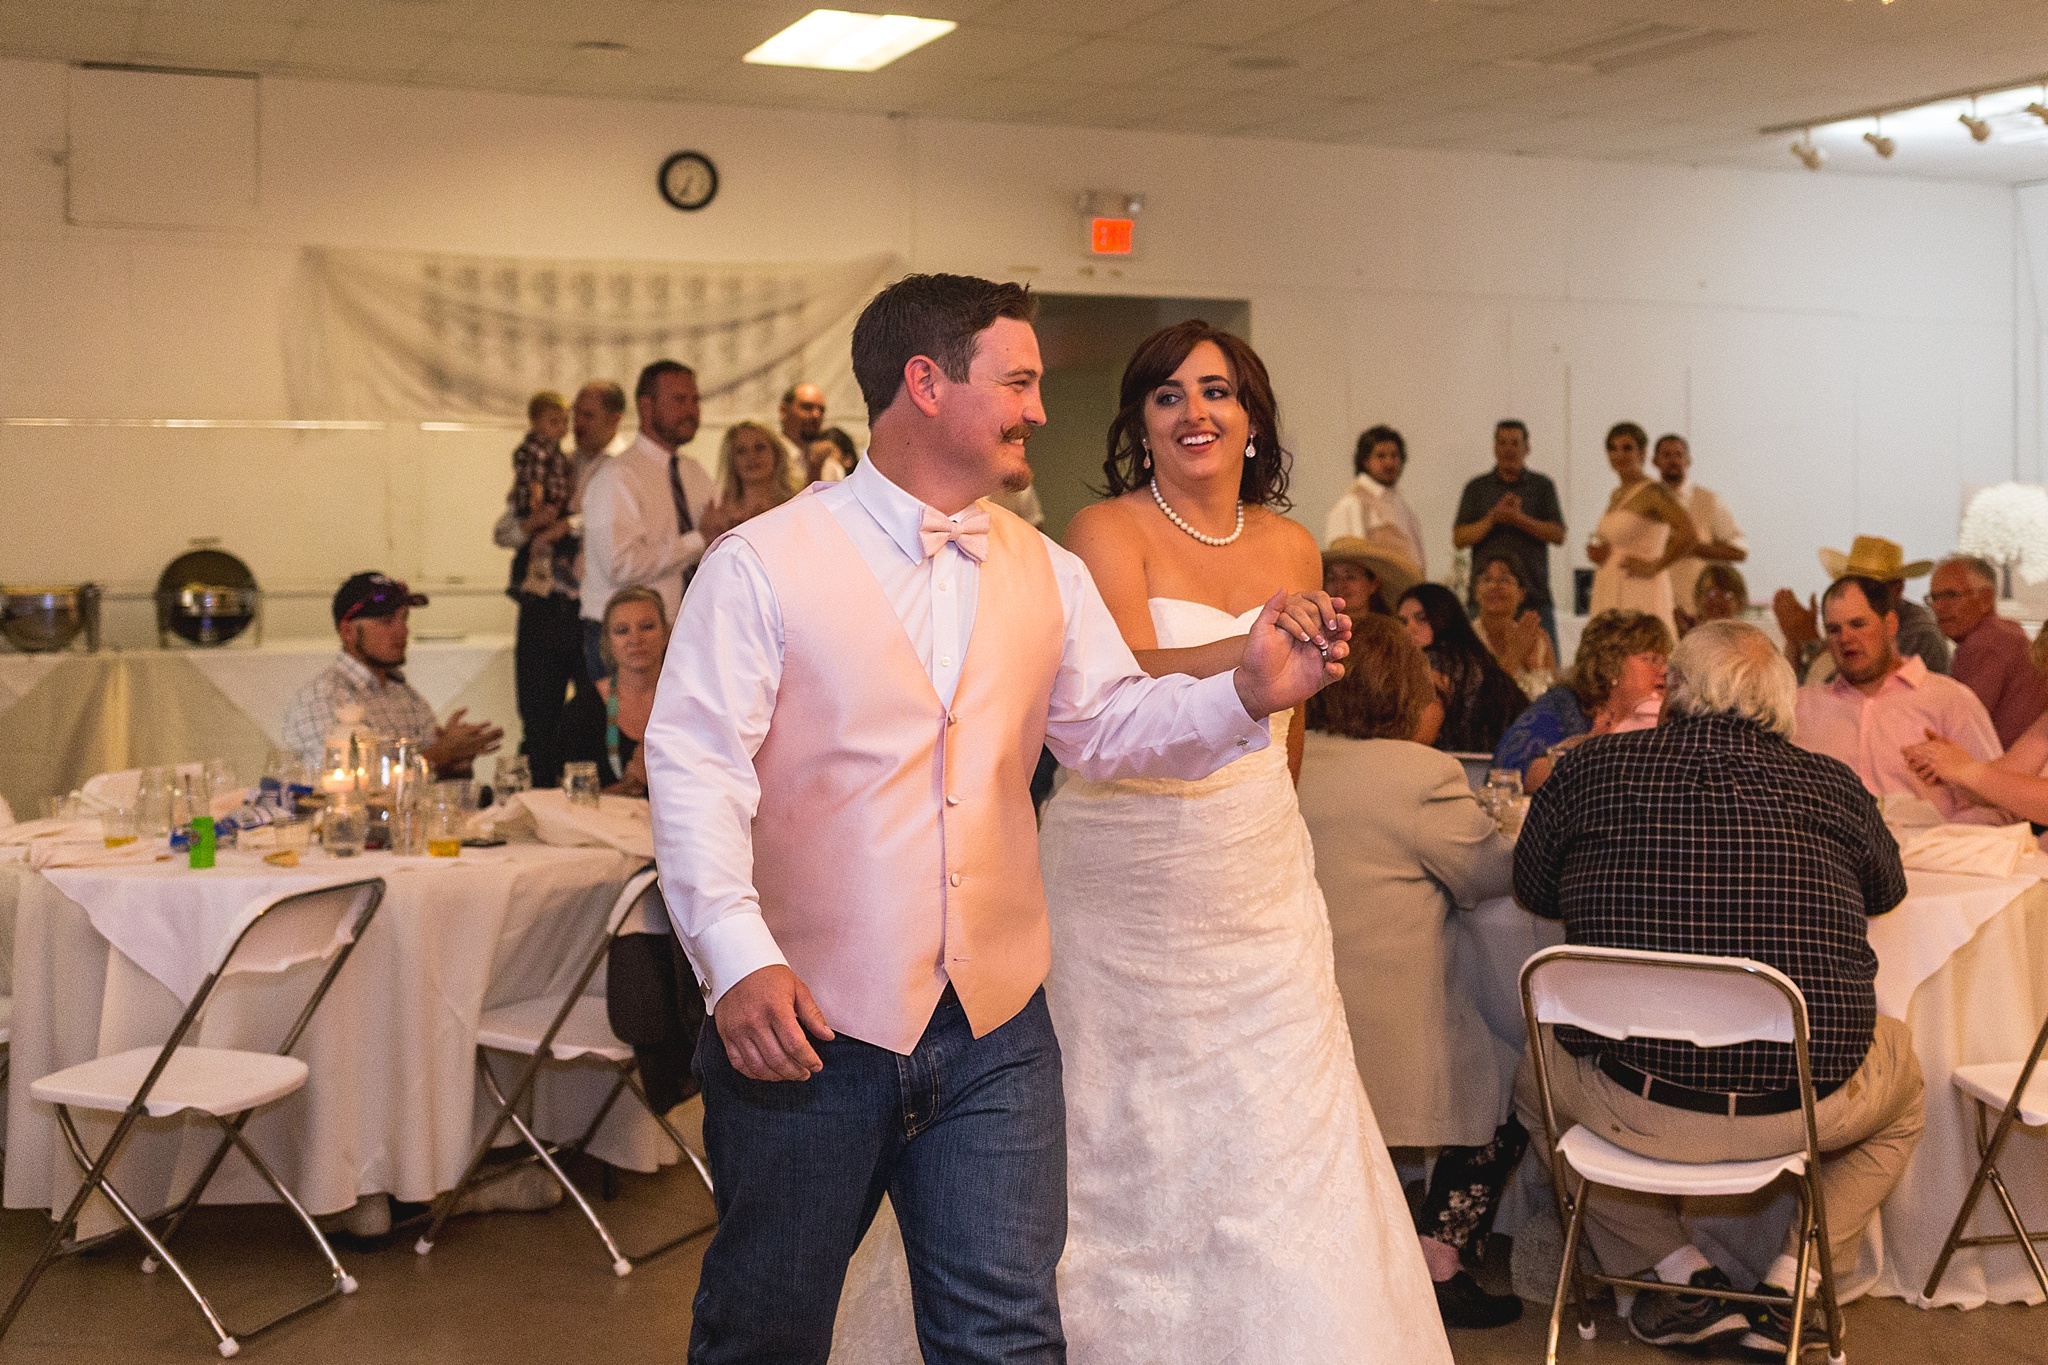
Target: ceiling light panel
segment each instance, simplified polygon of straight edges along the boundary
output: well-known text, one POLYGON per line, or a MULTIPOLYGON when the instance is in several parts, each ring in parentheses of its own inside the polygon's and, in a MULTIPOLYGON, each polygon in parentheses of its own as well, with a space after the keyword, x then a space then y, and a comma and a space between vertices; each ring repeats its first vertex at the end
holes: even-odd
POLYGON ((744 61, 754 64, 858 72, 873 72, 955 29, 954 21, 821 9, 815 10, 744 55, 744 61))

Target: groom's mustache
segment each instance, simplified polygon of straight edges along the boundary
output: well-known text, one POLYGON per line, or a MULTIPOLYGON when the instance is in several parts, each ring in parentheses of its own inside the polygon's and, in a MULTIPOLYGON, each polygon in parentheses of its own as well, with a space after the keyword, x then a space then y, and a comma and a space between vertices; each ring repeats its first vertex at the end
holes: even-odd
POLYGON ((1029 424, 1020 424, 1003 430, 1000 438, 1005 442, 1015 442, 1022 443, 1027 442, 1035 433, 1036 428, 1029 424))

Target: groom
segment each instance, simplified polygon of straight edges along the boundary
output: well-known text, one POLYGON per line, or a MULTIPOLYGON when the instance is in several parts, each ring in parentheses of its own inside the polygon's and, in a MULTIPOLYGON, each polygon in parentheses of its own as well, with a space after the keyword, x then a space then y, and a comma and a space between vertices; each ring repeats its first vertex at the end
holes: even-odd
POLYGON ((1029 785, 1041 743, 1086 777, 1201 777, 1268 742, 1264 717, 1297 704, 1339 673, 1350 625, 1322 595, 1269 603, 1252 628, 1236 671, 1152 680, 1140 671, 1081 562, 983 496, 1029 486, 1025 440, 1044 421, 1032 299, 1023 287, 961 276, 916 275, 882 290, 855 324, 852 363, 871 417, 871 449, 853 474, 742 524, 707 552, 676 627, 645 740, 664 897, 713 1010, 696 1053, 720 1224, 704 1258, 689 1351, 690 1362, 825 1362, 848 1261, 887 1193, 902 1229, 924 1356, 945 1362, 1061 1362, 1065 1354, 1054 1279, 1065 1236, 1066 1164, 1060 1056, 1041 989, 1050 947, 1029 785))

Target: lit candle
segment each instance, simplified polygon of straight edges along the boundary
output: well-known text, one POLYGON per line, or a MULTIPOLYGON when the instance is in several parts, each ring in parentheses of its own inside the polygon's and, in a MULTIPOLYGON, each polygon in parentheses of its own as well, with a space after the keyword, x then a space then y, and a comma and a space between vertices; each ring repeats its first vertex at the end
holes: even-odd
POLYGON ((347 768, 337 768, 321 778, 321 787, 325 793, 334 794, 353 790, 357 784, 356 774, 347 768))

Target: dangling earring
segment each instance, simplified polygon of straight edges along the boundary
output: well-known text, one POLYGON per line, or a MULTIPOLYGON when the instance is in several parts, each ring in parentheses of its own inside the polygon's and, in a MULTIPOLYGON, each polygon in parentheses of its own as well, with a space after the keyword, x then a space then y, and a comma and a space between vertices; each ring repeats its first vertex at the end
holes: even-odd
POLYGON ((1256 449, 1254 441, 1248 437, 1245 453, 1245 459, 1249 461, 1254 459, 1256 455, 1256 449))
POLYGON ((1149 441, 1141 440, 1141 448, 1143 452, 1142 467, 1148 469, 1152 466, 1152 460, 1149 447, 1149 441))

